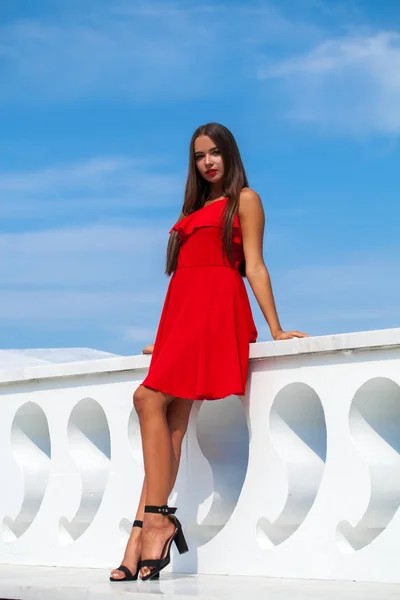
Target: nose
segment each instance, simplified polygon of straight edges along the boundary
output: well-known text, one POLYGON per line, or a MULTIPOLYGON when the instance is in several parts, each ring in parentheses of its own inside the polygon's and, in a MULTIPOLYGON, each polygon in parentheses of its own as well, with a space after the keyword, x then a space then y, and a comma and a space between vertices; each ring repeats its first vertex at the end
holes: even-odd
POLYGON ((213 164, 213 160, 211 155, 210 154, 206 154, 205 159, 205 166, 207 169, 211 167, 213 164))

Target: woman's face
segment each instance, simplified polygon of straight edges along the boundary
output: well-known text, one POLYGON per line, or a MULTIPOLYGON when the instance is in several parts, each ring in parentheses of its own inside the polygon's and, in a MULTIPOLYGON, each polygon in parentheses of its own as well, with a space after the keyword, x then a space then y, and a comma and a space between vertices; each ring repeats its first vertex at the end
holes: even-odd
POLYGON ((224 178, 224 166, 222 157, 219 149, 210 137, 203 135, 195 139, 194 146, 195 159, 197 167, 202 177, 207 181, 211 183, 218 183, 224 178))

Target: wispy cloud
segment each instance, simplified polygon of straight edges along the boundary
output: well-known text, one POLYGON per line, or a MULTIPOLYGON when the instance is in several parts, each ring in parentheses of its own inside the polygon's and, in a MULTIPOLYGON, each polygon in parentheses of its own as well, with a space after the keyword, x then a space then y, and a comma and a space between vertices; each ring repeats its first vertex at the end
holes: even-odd
POLYGON ((0 216, 16 218, 37 217, 55 215, 71 217, 71 215, 78 213, 98 220, 99 214, 110 213, 122 208, 126 209, 165 206, 169 202, 173 205, 177 205, 177 197, 181 196, 183 188, 182 178, 172 174, 163 173, 161 167, 155 159, 148 162, 130 157, 95 157, 77 163, 43 168, 35 171, 0 173, 0 216))
POLYGON ((1 97, 6 101, 16 96, 20 99, 27 95, 33 100, 37 98, 50 100, 67 101, 96 93, 97 98, 124 97, 131 100, 149 99, 158 92, 162 91, 164 96, 183 97, 202 92, 203 84, 200 73, 193 74, 191 60, 196 46, 200 48, 201 38, 207 35, 189 19, 184 10, 173 13, 147 12, 119 15, 100 2, 97 12, 69 14, 62 24, 56 19, 16 21, 0 29, 0 54, 8 67, 5 73, 7 85, 2 85, 1 97), (185 76, 190 78, 183 86, 185 76))
POLYGON ((314 323, 318 323, 317 329, 318 333, 325 333, 347 331, 368 322, 371 330, 386 327, 395 327, 400 325, 400 282, 397 275, 400 271, 400 261, 389 252, 377 256, 366 255, 362 258, 356 259, 350 255, 347 260, 341 264, 306 265, 282 272, 277 279, 278 298, 282 298, 285 313, 302 323, 304 329, 312 327, 314 323), (324 328, 321 332, 321 323, 324 323, 324 328))
MULTIPOLYGON (((284 276, 284 280, 287 286, 296 288, 305 294, 313 294, 317 290, 328 297, 334 293, 338 295, 336 299, 341 298, 343 292, 347 298, 349 292, 363 296, 367 294, 377 297, 380 293, 391 296, 400 295, 400 279, 394 275, 400 271, 400 261, 389 253, 370 257, 366 252, 362 258, 356 259, 349 254, 346 261, 340 264, 306 265, 287 271, 284 276)), ((366 303, 366 297, 361 304, 366 303)))
POLYGON ((150 304, 159 306, 160 296, 155 294, 146 294, 130 292, 106 292, 56 291, 52 290, 40 291, 25 291, 2 291, 0 306, 0 321, 15 321, 19 323, 39 320, 44 321, 61 320, 68 327, 72 321, 76 326, 81 318, 87 321, 97 321, 99 329, 107 329, 112 321, 124 318, 129 322, 134 319, 138 312, 143 316, 144 311, 150 304))
POLYGON ((259 71, 259 78, 265 80, 278 79, 283 85, 283 90, 288 102, 288 116, 306 122, 319 124, 324 127, 342 132, 396 134, 400 133, 400 36, 398 32, 381 31, 370 35, 352 34, 342 38, 326 40, 307 53, 295 56, 267 66, 259 71))
POLYGON ((45 168, 38 171, 10 174, 0 174, 0 193, 15 192, 21 192, 28 193, 33 192, 42 193, 51 192, 59 187, 82 190, 93 190, 97 191, 107 185, 109 177, 115 175, 119 177, 125 174, 127 169, 131 172, 139 163, 133 159, 114 157, 110 158, 96 158, 90 159, 85 162, 57 167, 45 168))
POLYGON ((163 271, 168 229, 159 222, 154 228, 142 222, 130 227, 112 227, 96 226, 31 233, 0 234, 0 255, 7 259, 0 262, 0 319, 28 321, 38 319, 46 320, 59 319, 98 319, 101 326, 122 322, 124 326, 132 322, 139 311, 142 318, 152 310, 159 311, 167 281, 163 275, 163 271))
MULTIPOLYGON (((349 172, 338 171, 337 183, 323 159, 315 157, 312 139, 297 140, 292 121, 280 139, 302 154, 316 172, 326 174, 330 195, 320 194, 320 183, 304 195, 305 174, 293 167, 297 155, 274 161, 274 179, 270 175, 262 130, 268 93, 268 119, 275 120, 274 106, 293 119, 330 132, 398 134, 400 127, 400 33, 354 28, 363 18, 348 9, 349 2, 312 0, 200 3, 163 0, 73 0, 44 4, 29 13, 22 7, 10 10, 0 26, 0 110, 6 117, 10 153, 0 175, 0 228, 9 232, 0 235, 0 322, 7 344, 29 339, 21 345, 66 344, 111 348, 118 352, 138 350, 154 337, 168 280, 163 274, 168 231, 180 209, 185 173, 170 170, 187 162, 186 152, 179 155, 180 135, 196 115, 224 114, 243 138, 246 155, 256 157, 251 166, 265 201, 267 217, 265 256, 270 265, 283 325, 308 330, 308 323, 316 323, 313 333, 346 330, 363 319, 373 327, 393 326, 400 297, 395 252, 359 260, 349 255, 341 264, 335 243, 330 253, 335 265, 311 265, 285 272, 285 266, 315 259, 315 247, 321 236, 308 235, 310 221, 321 230, 334 226, 326 211, 343 209, 330 199, 335 195, 348 198, 354 189, 349 172), (277 182, 287 181, 287 172, 294 173, 286 187, 277 182), (39 148, 32 161, 32 147, 39 148), (274 260, 280 271, 274 274, 274 260)), ((364 188, 359 185, 352 209, 366 222, 373 218, 362 198, 364 188)), ((375 178, 381 211, 393 210, 390 201, 394 189, 388 176, 389 194, 375 178)), ((361 256, 365 251, 364 238, 356 230, 351 242, 361 256)), ((345 139, 340 148, 328 147, 334 161, 350 150, 345 139)), ((275 122, 268 133, 274 145, 280 124, 275 122)), ((265 333, 265 320, 256 312, 261 333, 265 333)), ((379 169, 382 163, 368 161, 368 168, 379 169)), ((320 243, 333 243, 331 235, 320 243)))
POLYGON ((261 2, 251 6, 232 5, 228 2, 214 3, 199 6, 189 2, 133 2, 127 1, 109 2, 100 0, 78 5, 71 3, 63 6, 55 5, 45 18, 15 20, 0 28, 0 55, 3 60, 1 100, 69 102, 78 98, 113 98, 119 101, 156 102, 161 93, 164 100, 206 97, 216 93, 218 88, 226 93, 226 87, 222 83, 222 75, 237 78, 237 72, 247 76, 255 70, 260 50, 278 41, 287 46, 294 47, 305 40, 315 39, 318 29, 312 24, 286 18, 271 2, 261 2))
POLYGON ((115 286, 123 290, 139 290, 147 282, 146 289, 152 288, 146 274, 152 269, 160 276, 154 280, 161 280, 163 270, 165 249, 168 239, 169 224, 160 219, 154 222, 148 221, 137 221, 129 226, 116 226, 92 225, 76 228, 68 228, 37 232, 0 234, 0 255, 7 259, 0 261, 0 287, 16 286, 57 288, 107 290, 115 286))

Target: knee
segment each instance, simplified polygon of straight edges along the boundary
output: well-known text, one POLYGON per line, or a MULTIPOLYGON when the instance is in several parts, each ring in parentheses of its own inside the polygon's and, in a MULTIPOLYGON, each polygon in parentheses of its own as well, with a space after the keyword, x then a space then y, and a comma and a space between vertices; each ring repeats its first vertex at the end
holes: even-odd
POLYGON ((140 385, 134 393, 133 398, 133 403, 139 418, 143 417, 148 418, 158 418, 160 414, 165 414, 167 406, 167 402, 164 395, 156 391, 140 385))
POLYGON ((136 411, 138 415, 142 414, 145 409, 146 405, 146 400, 148 396, 148 390, 142 386, 139 386, 133 395, 133 403, 136 411))

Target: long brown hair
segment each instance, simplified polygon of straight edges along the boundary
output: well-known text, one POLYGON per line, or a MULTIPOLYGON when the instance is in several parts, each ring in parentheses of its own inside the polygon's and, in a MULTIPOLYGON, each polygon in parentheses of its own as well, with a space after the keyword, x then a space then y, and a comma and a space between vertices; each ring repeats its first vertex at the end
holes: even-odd
MULTIPOLYGON (((237 144, 231 132, 221 124, 215 123, 211 123, 198 127, 192 137, 190 144, 189 166, 183 205, 179 220, 203 207, 210 196, 210 185, 201 175, 196 165, 194 146, 195 140, 201 136, 209 136, 221 152, 224 165, 224 172, 223 193, 228 199, 223 215, 223 252, 231 263, 233 262, 232 231, 234 218, 238 211, 240 193, 244 187, 248 187, 248 181, 237 144)), ((177 232, 172 231, 167 248, 166 269, 166 274, 171 275, 176 269, 179 252, 179 238, 177 232)), ((245 276, 245 265, 243 260, 239 269, 241 274, 245 276)))

